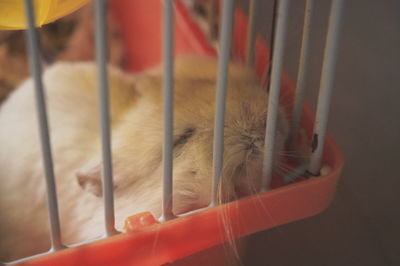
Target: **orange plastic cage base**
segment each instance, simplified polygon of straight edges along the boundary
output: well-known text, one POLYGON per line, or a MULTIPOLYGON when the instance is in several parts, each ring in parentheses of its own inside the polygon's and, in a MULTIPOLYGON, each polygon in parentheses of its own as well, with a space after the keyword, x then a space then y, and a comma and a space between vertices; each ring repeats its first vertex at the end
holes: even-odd
MULTIPOLYGON (((19 265, 84 265, 88 266, 93 265, 162 265, 227 241, 227 237, 223 226, 221 212, 224 218, 232 227, 232 236, 237 238, 314 215, 324 210, 333 198, 343 164, 342 155, 330 136, 326 138, 323 160, 331 169, 328 175, 287 185, 262 194, 246 198, 162 223, 157 222, 150 213, 143 213, 127 218, 126 223, 127 232, 108 238, 33 259, 19 265)), ((128 68, 134 72, 139 72, 158 64, 161 59, 161 0, 112 0, 111 5, 121 23, 124 40, 128 49, 128 68)), ((181 2, 177 0, 175 6, 175 55, 192 54, 211 56, 216 56, 215 50, 207 44, 207 39, 195 23, 191 20, 189 12, 181 2)), ((241 10, 237 9, 235 15, 234 53, 239 60, 244 53, 247 28, 247 19, 241 10)), ((256 40, 256 71, 262 77, 268 61, 268 49, 260 37, 256 40)), ((305 105, 301 125, 311 133, 313 122, 313 115, 309 108, 305 105)), ((283 98, 289 102, 293 100, 293 87, 288 78, 283 77, 283 98)))

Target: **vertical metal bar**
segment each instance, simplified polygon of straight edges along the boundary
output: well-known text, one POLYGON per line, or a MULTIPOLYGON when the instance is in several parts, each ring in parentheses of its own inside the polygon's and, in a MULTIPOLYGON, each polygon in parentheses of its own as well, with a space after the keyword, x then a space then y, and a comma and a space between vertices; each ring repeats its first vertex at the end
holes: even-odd
POLYGON ((263 169, 262 190, 268 189, 271 181, 273 169, 273 160, 275 136, 277 125, 277 118, 279 109, 280 95, 281 79, 284 55, 285 41, 286 37, 288 14, 289 0, 280 0, 278 4, 277 13, 276 35, 274 38, 274 47, 272 59, 272 64, 269 93, 266 127, 266 131, 264 153, 263 169))
POLYGON ((300 58, 299 63, 299 70, 297 80, 296 90, 293 110, 292 115, 291 131, 288 146, 292 148, 294 147, 296 138, 299 130, 300 120, 301 116, 305 90, 305 82, 308 69, 308 65, 310 54, 311 21, 312 21, 314 6, 315 8, 315 0, 307 0, 305 10, 305 14, 303 30, 302 42, 300 58))
POLYGON ((259 0, 251 0, 250 3, 249 17, 248 24, 247 32, 246 49, 246 65, 249 66, 253 66, 254 64, 255 50, 256 30, 256 14, 258 7, 259 0))
POLYGON ((216 37, 216 30, 215 26, 216 18, 216 7, 217 5, 216 0, 210 0, 209 14, 208 18, 209 34, 209 39, 210 41, 214 41, 216 37))
POLYGON ((161 220, 165 221, 174 217, 172 209, 173 207, 173 106, 174 84, 174 21, 173 0, 164 0, 163 31, 163 39, 164 72, 163 89, 163 102, 164 108, 163 112, 164 120, 164 130, 163 153, 163 191, 162 214, 161 220))
POLYGON ((104 211, 105 217, 105 230, 106 236, 110 236, 116 234, 117 232, 115 228, 114 203, 113 188, 112 163, 111 144, 110 121, 108 82, 107 61, 107 23, 107 4, 106 0, 95 0, 95 32, 96 54, 98 69, 98 90, 100 110, 100 115, 99 119, 101 124, 101 138, 102 148, 103 170, 102 168, 103 184, 104 211))
POLYGON ((53 250, 58 250, 64 247, 62 243, 60 226, 58 206, 56 190, 56 186, 51 149, 51 143, 50 139, 47 115, 45 97, 42 80, 42 73, 41 64, 39 56, 39 37, 35 27, 35 16, 33 4, 31 0, 24 0, 25 10, 25 14, 28 26, 27 35, 27 41, 30 58, 30 67, 34 81, 35 89, 36 102, 38 113, 39 126, 44 167, 47 189, 48 209, 49 213, 51 240, 51 246, 53 250))
POLYGON ((319 92, 314 130, 312 144, 312 153, 310 161, 309 172, 314 175, 319 175, 319 171, 320 171, 327 125, 332 91, 337 59, 337 54, 339 39, 339 35, 341 23, 341 20, 344 2, 343 0, 333 0, 330 13, 329 22, 322 69, 320 85, 320 92, 319 92))
POLYGON ((228 67, 230 55, 232 35, 233 24, 234 0, 223 0, 222 23, 220 34, 220 50, 218 71, 216 99, 216 104, 215 127, 214 132, 213 155, 213 176, 212 191, 211 206, 217 205, 217 194, 220 181, 223 164, 224 136, 225 105, 225 101, 228 79, 228 67))
POLYGON ((273 0, 273 9, 272 16, 270 38, 269 42, 270 48, 269 60, 269 64, 266 70, 267 72, 266 88, 267 92, 269 92, 271 80, 270 81, 272 65, 274 50, 275 35, 276 29, 276 24, 278 9, 278 0, 273 0))

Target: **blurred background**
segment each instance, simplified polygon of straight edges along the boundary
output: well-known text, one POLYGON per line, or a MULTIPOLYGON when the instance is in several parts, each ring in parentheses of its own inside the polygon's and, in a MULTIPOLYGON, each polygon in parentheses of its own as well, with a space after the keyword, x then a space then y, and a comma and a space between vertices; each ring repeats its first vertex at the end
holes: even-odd
MULTIPOLYGON (((394 0, 377 1, 373 0, 350 0, 345 2, 336 76, 330 116, 329 131, 342 149, 345 157, 345 166, 335 200, 327 210, 319 215, 250 236, 250 241, 244 265, 272 265, 276 266, 291 265, 295 266, 306 265, 346 266, 355 265, 371 266, 386 265, 400 265, 400 190, 400 176, 396 161, 400 158, 400 88, 399 84, 400 60, 400 1, 394 0)), ((317 1, 313 22, 311 48, 312 54, 307 81, 306 99, 314 106, 317 99, 322 57, 328 18, 331 1, 317 1)), ((296 81, 303 23, 305 0, 291 1, 289 27, 285 55, 285 68, 292 80, 296 81)), ((269 41, 271 22, 264 19, 272 13, 273 0, 261 0, 261 6, 257 14, 258 31, 269 41)), ((244 10, 248 10, 248 0, 238 0, 244 10)))
MULTIPOLYGON (((345 6, 339 49, 338 60, 329 127, 329 131, 342 149, 346 162, 335 200, 326 211, 316 216, 272 229, 250 236, 246 256, 242 261, 244 265, 337 266, 362 266, 400 265, 400 177, 396 161, 400 156, 400 88, 398 80, 400 65, 400 0, 347 0, 345 6)), ((93 43, 87 41, 92 34, 90 9, 86 8, 55 24, 42 28, 41 34, 47 61, 62 60, 93 60, 93 43)), ((23 36, 22 32, 7 33, 1 32, 0 37, 0 67, 0 80, 0 102, 5 99, 7 94, 28 75, 23 36)), ((323 50, 331 0, 317 1, 313 20, 311 49, 312 53, 307 81, 306 99, 314 108, 317 99, 323 50)), ((291 1, 289 27, 285 55, 285 68, 292 80, 296 81, 303 23, 305 0, 291 1)), ((273 0, 259 0, 261 4, 256 16, 258 31, 269 43, 273 0)), ((111 64, 123 65, 123 53, 118 35, 118 29, 109 17, 111 64)), ((239 5, 247 12, 250 0, 237 0, 239 5)))

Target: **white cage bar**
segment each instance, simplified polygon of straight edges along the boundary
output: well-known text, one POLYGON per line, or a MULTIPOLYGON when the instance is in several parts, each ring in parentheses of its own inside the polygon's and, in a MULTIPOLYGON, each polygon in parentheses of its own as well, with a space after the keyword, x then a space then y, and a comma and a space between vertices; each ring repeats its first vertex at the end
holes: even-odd
POLYGON ((320 174, 321 165, 325 139, 329 113, 329 109, 330 105, 337 59, 337 54, 342 13, 344 2, 344 0, 333 0, 330 13, 329 22, 327 33, 327 38, 325 47, 323 63, 321 75, 320 88, 318 99, 312 144, 312 153, 310 161, 309 171, 312 175, 317 176, 320 174))
POLYGON ((213 174, 212 191, 211 206, 217 205, 218 198, 217 195, 221 177, 223 164, 224 138, 225 105, 227 87, 228 77, 228 66, 230 58, 230 54, 232 37, 233 22, 234 0, 229 1, 223 1, 222 18, 222 22, 220 34, 220 48, 217 83, 216 106, 213 151, 213 174))
POLYGON ((311 29, 312 23, 313 13, 315 6, 315 0, 307 0, 305 10, 305 15, 303 28, 301 50, 300 54, 298 76, 297 78, 294 105, 292 113, 291 129, 289 139, 289 143, 288 147, 291 149, 294 149, 296 138, 298 134, 300 125, 300 120, 302 111, 302 107, 304 99, 306 77, 308 72, 308 66, 310 55, 310 47, 311 29))
POLYGON ((27 45, 30 57, 30 67, 34 82, 35 88, 36 105, 37 107, 40 137, 47 189, 47 196, 50 225, 51 243, 51 250, 57 250, 61 249, 64 247, 62 243, 61 235, 56 186, 51 149, 51 145, 49 131, 44 89, 42 79, 42 72, 39 47, 39 39, 35 23, 35 15, 33 2, 30 0, 24 0, 26 21, 28 26, 27 33, 27 45))
POLYGON ((263 172, 263 176, 261 189, 265 190, 269 188, 272 177, 273 169, 273 157, 275 146, 275 138, 277 126, 277 120, 279 109, 280 99, 281 79, 283 66, 284 52, 288 18, 289 0, 280 0, 278 3, 276 28, 274 41, 272 55, 272 65, 270 81, 268 105, 266 125, 265 145, 264 149, 263 172))
POLYGON ((107 4, 106 0, 95 0, 95 32, 96 54, 98 73, 98 87, 100 114, 99 120, 101 125, 101 140, 103 164, 102 174, 103 178, 103 194, 104 204, 105 232, 106 236, 110 236, 116 234, 115 223, 114 205, 113 184, 112 163, 111 142, 109 96, 107 63, 107 23, 107 4))
POLYGON ((249 15, 248 25, 247 29, 246 50, 246 65, 249 66, 253 66, 254 64, 255 56, 255 52, 256 30, 256 16, 257 10, 259 7, 259 1, 261 0, 250 0, 249 15))
POLYGON ((173 0, 164 0, 163 25, 163 47, 164 69, 163 92, 163 102, 164 108, 163 112, 164 120, 164 130, 163 153, 163 192, 162 213, 161 220, 163 221, 168 220, 174 217, 172 209, 173 207, 173 110, 174 78, 174 27, 174 19, 173 0))

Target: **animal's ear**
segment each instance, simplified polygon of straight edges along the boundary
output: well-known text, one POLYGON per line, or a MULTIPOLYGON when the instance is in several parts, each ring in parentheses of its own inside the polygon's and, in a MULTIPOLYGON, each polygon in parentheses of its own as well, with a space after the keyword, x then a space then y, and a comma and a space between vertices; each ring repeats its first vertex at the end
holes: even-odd
POLYGON ((92 161, 80 169, 76 172, 76 176, 78 183, 81 187, 84 190, 98 197, 102 197, 102 163, 97 161, 96 163, 92 161))
MULTIPOLYGON (((102 172, 103 164, 100 159, 93 159, 85 165, 76 171, 76 175, 77 181, 81 188, 86 191, 98 197, 102 197, 103 192, 102 189, 102 183, 103 177, 102 172)), ((114 178, 113 183, 114 181, 113 189, 115 190, 116 188, 121 186, 121 181, 118 177, 118 175, 114 174, 114 178)), ((114 167, 116 168, 114 172, 118 172, 118 167, 114 167)))

